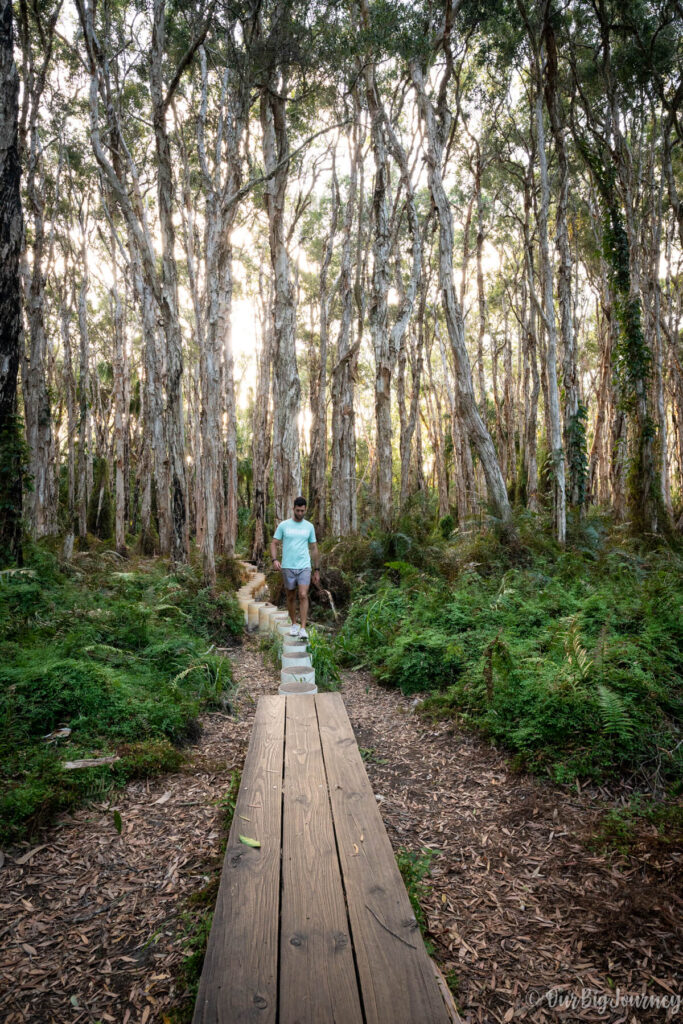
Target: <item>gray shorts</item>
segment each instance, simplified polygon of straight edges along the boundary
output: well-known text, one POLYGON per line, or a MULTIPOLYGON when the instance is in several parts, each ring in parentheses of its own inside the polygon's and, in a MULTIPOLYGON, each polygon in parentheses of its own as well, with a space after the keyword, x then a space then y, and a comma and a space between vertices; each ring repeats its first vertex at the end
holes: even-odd
POLYGON ((310 586, 311 578, 311 568, 296 569, 284 568, 284 566, 281 570, 286 590, 294 590, 299 585, 310 586))

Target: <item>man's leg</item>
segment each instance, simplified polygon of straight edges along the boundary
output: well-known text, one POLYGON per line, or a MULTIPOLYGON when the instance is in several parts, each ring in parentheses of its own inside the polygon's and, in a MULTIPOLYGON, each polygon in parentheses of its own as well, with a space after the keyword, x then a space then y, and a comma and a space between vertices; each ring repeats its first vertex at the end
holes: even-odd
POLYGON ((296 585, 295 581, 288 579, 288 572, 282 569, 282 576, 285 585, 288 613, 292 623, 296 623, 296 585), (291 588, 289 585, 291 582, 291 588))
POLYGON ((286 590, 288 612, 292 623, 296 623, 297 619, 296 602, 296 588, 286 590))
POLYGON ((299 584, 298 587, 299 602, 301 621, 301 627, 304 631, 306 627, 309 603, 308 590, 309 592, 309 584, 299 584))

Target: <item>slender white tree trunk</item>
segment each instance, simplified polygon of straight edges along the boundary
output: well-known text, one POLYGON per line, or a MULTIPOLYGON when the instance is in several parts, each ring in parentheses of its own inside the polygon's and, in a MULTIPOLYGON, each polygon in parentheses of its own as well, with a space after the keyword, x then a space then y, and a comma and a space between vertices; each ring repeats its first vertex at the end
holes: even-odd
POLYGON ((295 347, 296 316, 295 311, 295 297, 286 242, 284 221, 289 147, 286 119, 285 82, 274 83, 261 94, 261 120, 263 136, 263 150, 266 173, 271 174, 278 165, 283 164, 265 184, 266 201, 269 221, 270 251, 274 282, 274 292, 272 309, 274 354, 273 373, 274 416, 273 421, 273 467, 276 519, 280 521, 290 516, 294 498, 301 492, 301 471, 299 439, 300 386, 295 347))
POLYGON ((439 224, 439 279, 448 334, 456 370, 458 401, 469 436, 479 456, 486 480, 489 500, 506 533, 513 531, 512 513, 505 485, 492 440, 477 408, 473 388, 471 368, 465 342, 462 310, 455 291, 453 276, 453 226, 449 201, 443 184, 441 167, 443 156, 444 139, 449 133, 439 131, 432 102, 427 93, 422 71, 417 61, 411 61, 411 77, 426 138, 429 186, 439 224))
MULTIPOLYGON (((351 152, 349 186, 344 215, 340 276, 341 317, 336 352, 336 361, 331 376, 332 424, 331 521, 331 530, 334 537, 350 535, 356 528, 356 510, 354 376, 358 345, 354 345, 352 336, 353 298, 352 235, 356 208, 358 181, 358 167, 361 157, 358 124, 353 130, 353 152, 351 152)), ((355 96, 356 114, 359 100, 355 96)))
POLYGON ((539 87, 536 97, 536 131, 541 191, 538 213, 538 229, 540 245, 543 288, 543 316, 547 337, 546 362, 548 386, 548 412, 550 427, 550 451, 553 469, 555 530, 558 541, 563 546, 566 542, 565 458, 562 439, 562 426, 557 375, 557 335, 554 304, 552 263, 550 257, 548 238, 548 220, 550 197, 543 117, 543 98, 539 87))

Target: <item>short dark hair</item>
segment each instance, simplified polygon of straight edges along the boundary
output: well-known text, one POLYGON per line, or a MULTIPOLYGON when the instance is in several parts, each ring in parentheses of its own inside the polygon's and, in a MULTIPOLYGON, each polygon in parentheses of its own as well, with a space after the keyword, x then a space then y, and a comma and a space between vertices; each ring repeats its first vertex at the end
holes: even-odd
POLYGON ((306 507, 307 505, 306 499, 302 495, 295 498, 293 503, 294 507, 298 507, 302 506, 306 507))

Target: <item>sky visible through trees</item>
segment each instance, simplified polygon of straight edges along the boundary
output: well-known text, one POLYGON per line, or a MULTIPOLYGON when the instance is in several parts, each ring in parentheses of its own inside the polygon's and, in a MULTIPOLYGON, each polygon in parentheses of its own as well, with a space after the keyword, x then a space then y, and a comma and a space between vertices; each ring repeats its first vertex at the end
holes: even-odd
POLYGON ((683 511, 683 387, 682 12, 678 2, 509 0, 504 3, 264 0, 260 3, 94 0, 0 2, 0 219, 3 293, 0 305, 0 544, 6 564, 21 558, 18 523, 34 538, 60 534, 66 556, 90 534, 112 538, 121 555, 132 547, 183 562, 196 542, 209 583, 215 578, 217 557, 241 547, 261 559, 274 526, 302 491, 320 536, 346 536, 371 521, 389 530, 402 510, 423 499, 440 519, 490 516, 512 537, 514 507, 551 511, 554 535, 564 544, 568 521, 597 504, 641 534, 680 529, 683 511))

